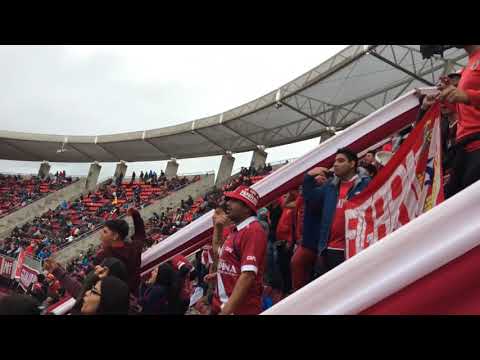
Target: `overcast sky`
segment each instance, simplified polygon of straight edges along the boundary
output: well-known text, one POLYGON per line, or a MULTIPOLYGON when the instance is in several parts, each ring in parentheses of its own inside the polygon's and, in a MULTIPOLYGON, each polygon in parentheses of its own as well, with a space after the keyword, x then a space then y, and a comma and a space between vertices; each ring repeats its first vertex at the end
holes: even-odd
MULTIPOLYGON (((281 86, 318 65, 345 47, 346 45, 278 46, 152 46, 0 46, 0 123, 3 130, 66 135, 99 135, 164 127, 220 113, 255 99, 281 86)), ((318 138, 268 150, 268 161, 272 162, 300 156, 318 145, 318 138)), ((218 169, 220 156, 201 159, 180 160, 179 173, 188 173, 218 169)), ((37 173, 39 164, 32 162, 0 161, 1 172, 37 173)), ((52 163, 52 172, 64 168, 71 174, 87 175, 89 164, 68 164, 52 163)), ((166 161, 145 163, 129 163, 128 175, 132 170, 165 168, 166 161)), ((236 161, 233 169, 249 165, 250 153, 235 154, 236 161)), ((116 164, 103 164, 101 178, 111 176, 116 164)))

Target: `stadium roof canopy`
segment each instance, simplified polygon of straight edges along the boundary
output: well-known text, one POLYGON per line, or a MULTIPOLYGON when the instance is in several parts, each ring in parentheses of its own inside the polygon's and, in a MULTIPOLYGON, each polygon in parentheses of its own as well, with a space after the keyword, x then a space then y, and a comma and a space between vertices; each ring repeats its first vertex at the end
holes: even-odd
POLYGON ((202 157, 255 150, 259 148, 277 146, 321 136, 325 132, 342 129, 352 124, 413 88, 435 84, 442 75, 459 69, 466 64, 467 56, 464 50, 455 48, 445 51, 444 58, 434 57, 428 60, 423 60, 418 45, 351 45, 307 73, 262 97, 223 113, 173 126, 143 131, 97 136, 81 136, 53 135, 0 131, 0 158, 4 159, 28 161, 83 162, 148 161, 202 157))

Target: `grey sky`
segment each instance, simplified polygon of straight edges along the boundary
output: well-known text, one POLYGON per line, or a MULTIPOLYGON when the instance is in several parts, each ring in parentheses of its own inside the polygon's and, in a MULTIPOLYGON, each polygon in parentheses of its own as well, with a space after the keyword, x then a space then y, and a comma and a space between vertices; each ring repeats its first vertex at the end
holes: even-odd
MULTIPOLYGON (((134 46, 0 46, 0 86, 1 128, 5 130, 67 135, 97 135, 156 128, 172 125, 220 113, 250 101, 279 87, 316 66, 347 45, 301 46, 134 46)), ((318 144, 318 138, 299 143, 270 149, 267 161, 275 161, 300 156, 318 144)), ((179 173, 185 173, 212 170, 216 170, 220 162, 220 156, 200 159, 180 160, 179 173)), ((0 160, 0 172, 36 173, 39 163, 4 161, 0 160)), ((64 168, 71 174, 87 174, 89 164, 58 164, 52 164, 52 172, 64 168)), ((158 170, 165 167, 166 161, 145 163, 130 163, 128 174, 135 170, 150 168, 158 170)), ((235 169, 249 164, 251 153, 236 154, 235 169)), ((115 164, 103 164, 101 178, 112 175, 115 164)))

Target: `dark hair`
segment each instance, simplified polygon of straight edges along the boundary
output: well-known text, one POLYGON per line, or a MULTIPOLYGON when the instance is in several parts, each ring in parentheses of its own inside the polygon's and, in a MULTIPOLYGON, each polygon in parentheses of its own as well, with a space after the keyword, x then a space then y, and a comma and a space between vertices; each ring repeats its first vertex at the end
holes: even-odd
POLYGON ((129 229, 128 223, 126 221, 117 219, 118 220, 110 220, 106 222, 105 221, 105 226, 109 228, 112 231, 118 233, 121 239, 125 239, 128 235, 129 229))
POLYGON ((101 266, 109 268, 109 276, 113 276, 125 282, 128 282, 128 272, 126 266, 122 261, 117 258, 111 257, 107 257, 102 261, 101 266))
POLYGON ((355 163, 355 168, 357 167, 358 163, 358 159, 357 154, 350 149, 348 148, 341 148, 337 150, 336 154, 341 154, 346 156, 349 161, 354 161, 355 163))
POLYGON ((373 178, 377 173, 378 172, 377 167, 371 164, 367 164, 363 166, 365 169, 369 174, 369 175, 372 174, 371 177, 373 178))
POLYGON ((39 303, 32 297, 27 295, 21 294, 15 294, 4 297, 0 301, 0 315, 40 315, 39 303))
POLYGON ((101 315, 128 314, 129 306, 129 287, 125 282, 113 276, 108 276, 101 280, 101 297, 99 306, 97 310, 96 314, 101 315))
POLYGON ((45 278, 44 274, 38 274, 37 277, 37 281, 42 283, 43 281, 44 283, 45 278))
POLYGON ((181 278, 186 278, 186 277, 190 272, 191 269, 187 265, 183 265, 178 271, 181 278))
MULTIPOLYGON (((117 278, 125 282, 128 282, 128 272, 124 264, 121 260, 111 257, 107 257, 98 265, 105 266, 109 268, 109 275, 117 278)), ((83 304, 83 300, 85 293, 93 287, 100 279, 96 274, 94 269, 88 273, 83 282, 82 289, 76 299, 76 302, 73 308, 73 312, 79 312, 83 304)))
POLYGON ((366 154, 372 154, 374 157, 376 153, 374 150, 369 150, 369 152, 368 150, 366 154))
POLYGON ((451 73, 447 75, 447 77, 452 78, 457 78, 455 77, 460 78, 461 76, 461 74, 459 73, 451 73))
POLYGON ((157 274, 155 281, 155 285, 159 285, 165 287, 167 293, 168 305, 168 310, 169 314, 175 314, 180 313, 181 302, 180 297, 181 287, 181 283, 179 275, 171 263, 167 262, 159 266, 157 274))

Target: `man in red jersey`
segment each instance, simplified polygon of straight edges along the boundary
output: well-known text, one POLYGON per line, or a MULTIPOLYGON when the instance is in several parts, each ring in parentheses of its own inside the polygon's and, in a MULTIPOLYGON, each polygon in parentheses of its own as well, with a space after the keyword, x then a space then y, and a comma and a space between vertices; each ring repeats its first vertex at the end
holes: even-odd
POLYGON ((465 45, 463 47, 468 54, 469 58, 468 63, 464 69, 457 87, 445 80, 439 87, 440 93, 437 99, 448 104, 456 104, 456 109, 458 118, 455 149, 456 153, 453 167, 453 171, 450 183, 446 190, 446 195, 447 199, 480 179, 480 45, 465 45))
POLYGON ((255 191, 245 186, 240 186, 233 192, 227 192, 224 196, 228 199, 225 214, 218 210, 213 217, 214 227, 213 241, 212 241, 215 257, 218 256, 216 292, 213 301, 213 313, 220 313, 220 315, 252 315, 261 313, 261 299, 263 288, 262 280, 264 271, 267 242, 267 235, 256 216, 259 197, 255 191), (228 219, 233 223, 228 236, 224 238, 224 227, 228 219))

